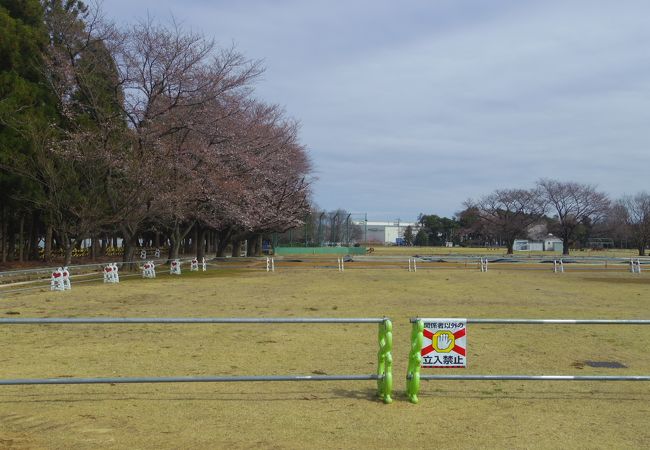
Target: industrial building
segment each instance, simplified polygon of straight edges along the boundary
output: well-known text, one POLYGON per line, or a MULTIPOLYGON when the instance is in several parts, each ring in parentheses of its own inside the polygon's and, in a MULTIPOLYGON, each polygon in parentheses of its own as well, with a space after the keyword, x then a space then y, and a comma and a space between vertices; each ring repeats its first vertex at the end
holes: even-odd
POLYGON ((386 245, 396 245, 403 239, 406 228, 410 225, 415 236, 420 227, 419 223, 415 222, 393 221, 369 221, 361 220, 359 221, 353 221, 354 225, 360 227, 361 231, 361 236, 360 240, 369 244, 386 245))
POLYGON ((549 233, 545 238, 532 240, 526 239, 519 239, 514 241, 513 248, 514 251, 550 251, 563 252, 563 241, 549 233))

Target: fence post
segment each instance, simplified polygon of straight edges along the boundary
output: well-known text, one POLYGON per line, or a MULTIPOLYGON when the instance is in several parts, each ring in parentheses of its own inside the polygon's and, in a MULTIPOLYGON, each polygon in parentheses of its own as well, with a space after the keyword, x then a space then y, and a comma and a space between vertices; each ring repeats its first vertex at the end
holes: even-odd
POLYGON ((378 394, 382 399, 384 403, 388 404, 392 402, 391 394, 393 381, 392 376, 392 343, 393 339, 392 332, 392 322, 385 318, 383 322, 379 324, 379 328, 378 339, 379 341, 377 381, 378 387, 378 394))
POLYGON ((419 391, 421 360, 422 362, 421 352, 423 341, 423 333, 424 325, 423 321, 418 319, 414 321, 412 325, 411 342, 411 350, 410 350, 406 381, 407 385, 407 393, 410 402, 416 404, 418 403, 418 399, 417 395, 419 391))

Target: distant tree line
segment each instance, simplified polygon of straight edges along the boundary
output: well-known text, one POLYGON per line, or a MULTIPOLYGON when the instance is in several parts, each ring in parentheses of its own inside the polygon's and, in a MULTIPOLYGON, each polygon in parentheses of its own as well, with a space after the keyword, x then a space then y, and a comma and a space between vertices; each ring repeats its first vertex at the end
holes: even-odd
POLYGON ((100 12, 74 0, 0 0, 0 247, 3 261, 36 259, 41 249, 47 261, 58 248, 68 264, 76 247, 91 239, 93 256, 122 241, 124 261, 133 261, 136 248, 146 243, 154 246, 169 243, 169 258, 176 258, 184 245, 201 257, 209 250, 223 256, 227 247, 237 254, 240 242, 247 239, 254 254, 261 251, 262 235, 302 226, 309 206, 311 164, 305 149, 299 141, 297 122, 287 117, 279 106, 265 103, 253 97, 253 84, 263 71, 259 62, 248 60, 233 48, 223 48, 199 34, 185 30, 178 24, 163 25, 148 19, 122 29, 103 19, 100 12))
POLYGON ((630 245, 637 249, 640 256, 644 256, 650 242, 650 194, 642 192, 615 200, 610 199, 606 193, 598 191, 593 185, 547 179, 541 179, 530 189, 499 189, 476 200, 467 200, 462 211, 458 212, 454 218, 448 218, 421 214, 419 220, 420 228, 414 238, 414 245, 444 245, 447 241, 458 245, 505 246, 508 254, 512 254, 515 239, 527 239, 534 229, 553 234, 563 241, 563 253, 568 255, 571 247, 586 248, 592 241, 601 244, 606 238, 630 245))
POLYGON ((277 244, 282 245, 303 246, 308 247, 346 245, 355 244, 364 241, 364 232, 361 226, 355 223, 355 219, 352 214, 345 210, 340 208, 335 210, 329 211, 322 210, 314 206, 304 216, 302 226, 275 235, 277 244))

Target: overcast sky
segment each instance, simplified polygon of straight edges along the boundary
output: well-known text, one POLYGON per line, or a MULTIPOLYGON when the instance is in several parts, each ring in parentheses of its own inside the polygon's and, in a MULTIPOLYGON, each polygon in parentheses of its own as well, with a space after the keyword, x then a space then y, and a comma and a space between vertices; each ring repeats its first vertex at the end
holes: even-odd
POLYGON ((449 216, 460 210, 467 197, 476 198, 497 188, 528 187, 541 177, 592 183, 615 197, 650 188, 650 1, 613 1, 433 0, 427 1, 339 0, 317 1, 297 0, 250 1, 186 0, 104 0, 103 9, 117 23, 127 23, 149 14, 164 22, 173 15, 192 31, 200 31, 227 47, 234 42, 238 50, 251 59, 263 59, 266 72, 255 88, 258 98, 284 106, 288 114, 302 122, 301 139, 308 149, 315 167, 314 199, 321 208, 366 213, 371 220, 413 220, 421 212, 449 216))

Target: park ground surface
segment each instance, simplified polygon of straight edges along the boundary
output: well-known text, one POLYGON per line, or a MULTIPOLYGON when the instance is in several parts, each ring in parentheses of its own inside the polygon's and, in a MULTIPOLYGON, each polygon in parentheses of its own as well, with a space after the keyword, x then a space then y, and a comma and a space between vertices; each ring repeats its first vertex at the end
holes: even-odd
MULTIPOLYGON (((422 382, 419 405, 409 404, 404 393, 411 317, 530 318, 650 318, 650 273, 580 272, 557 274, 547 271, 437 269, 412 273, 399 269, 350 270, 340 273, 333 269, 259 271, 247 270, 216 270, 145 280, 132 277, 113 287, 97 283, 78 284, 69 292, 37 291, 0 298, 0 317, 390 317, 394 324, 394 404, 386 405, 377 400, 373 381, 342 382, 101 385, 0 386, 0 448, 421 448, 645 448, 650 444, 650 382, 524 382, 514 381, 422 382)), ((370 374, 376 370, 377 325, 147 325, 3 325, 1 331, 0 378, 297 374, 370 374)), ((453 369, 453 373, 513 374, 650 375, 650 326, 468 325, 468 369, 453 369), (618 361, 628 368, 591 368, 584 361, 618 361)))

